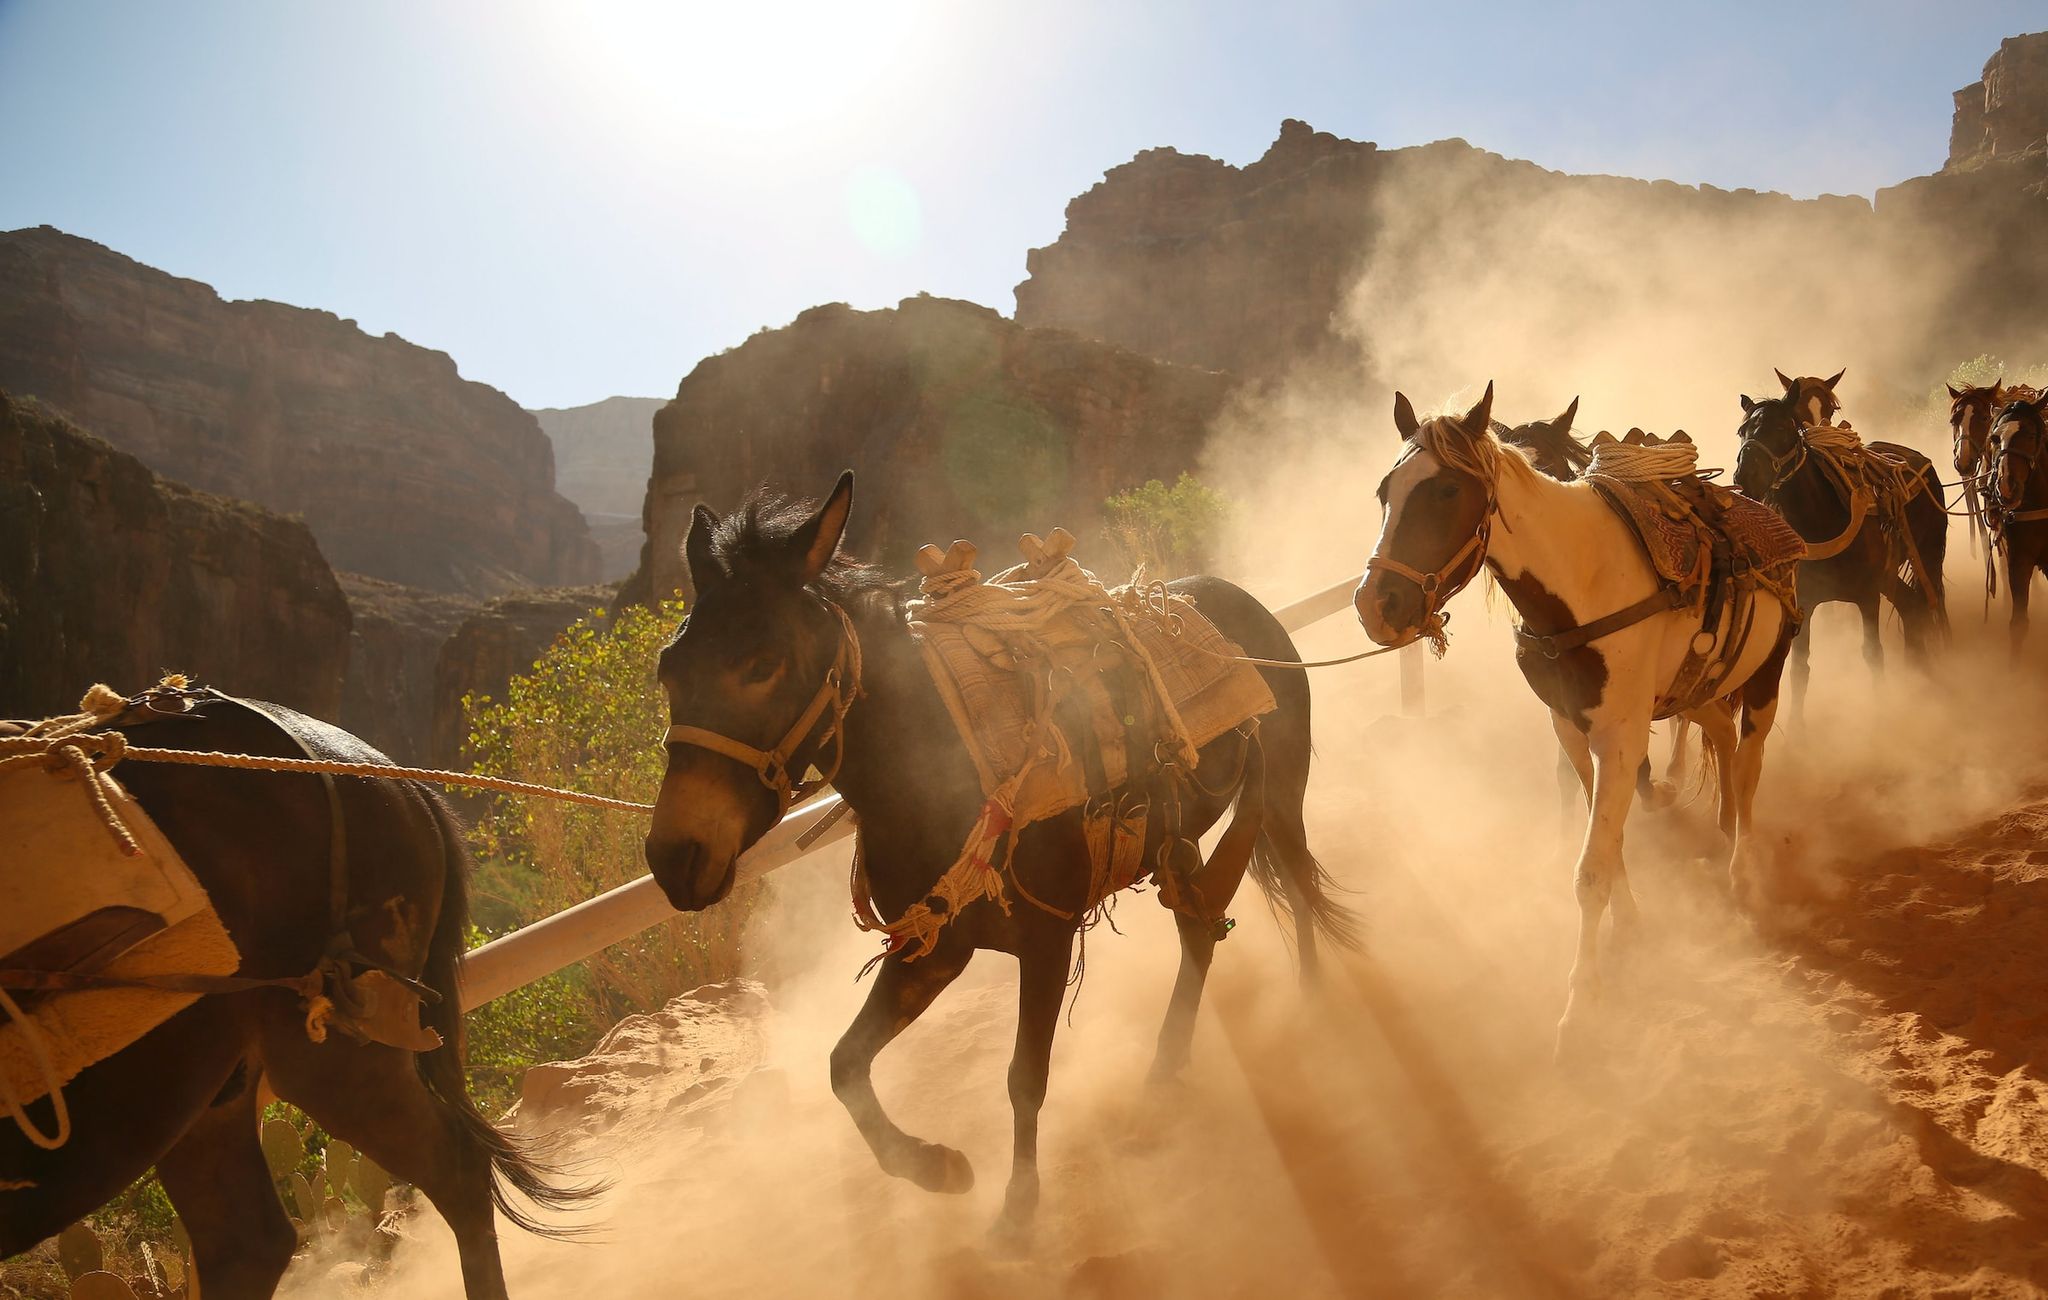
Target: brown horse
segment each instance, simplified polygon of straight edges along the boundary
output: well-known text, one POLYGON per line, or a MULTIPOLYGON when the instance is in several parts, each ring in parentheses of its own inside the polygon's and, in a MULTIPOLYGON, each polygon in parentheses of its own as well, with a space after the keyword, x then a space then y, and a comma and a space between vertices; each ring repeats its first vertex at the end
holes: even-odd
MULTIPOLYGON (((653 876, 680 910, 715 906, 733 887, 738 856, 774 824, 791 796, 790 774, 836 766, 835 785, 860 820, 858 851, 876 913, 892 923, 914 907, 944 905, 934 891, 985 808, 976 769, 905 622, 910 586, 836 555, 853 499, 850 472, 819 507, 756 495, 725 520, 698 506, 684 548, 698 600, 659 662, 675 727, 645 853, 653 876)), ((1008 1085, 1014 1113, 1014 1161, 996 1236, 1010 1246, 1026 1239, 1038 1199, 1037 1134, 1056 1024, 1092 876, 1080 811, 1033 822, 1014 835, 1002 888, 1008 911, 987 899, 960 906, 928 952, 899 947, 882 958, 864 1006, 831 1055, 831 1082, 884 1171, 938 1192, 966 1192, 974 1175, 962 1152, 906 1135, 885 1113, 871 1084, 871 1062, 963 971, 976 950, 1006 951, 1019 959, 1019 1021, 1008 1085)), ((1300 668, 1262 668, 1277 706, 1250 739, 1233 731, 1206 745, 1178 803, 1147 777, 1141 795, 1179 808, 1182 836, 1196 838, 1235 804, 1235 815, 1212 856, 1187 876, 1199 907, 1174 910, 1184 955, 1159 1040, 1153 1075, 1170 1078, 1188 1058, 1194 1019, 1215 945, 1228 929, 1220 920, 1246 869, 1293 919, 1304 978, 1316 969, 1318 937, 1352 944, 1352 917, 1328 897, 1326 877, 1307 846, 1302 809, 1310 762, 1309 688, 1300 668)), ((1211 577, 1170 584, 1251 656, 1300 661, 1275 617, 1242 590, 1211 577)), ((1168 817, 1149 817, 1144 861, 1157 862, 1168 817)))
POLYGON ((1992 534, 2004 556, 2011 603, 2010 637, 2012 652, 2017 657, 2027 635, 2031 582, 2036 572, 2048 573, 2048 469, 2048 427, 2044 427, 2044 409, 2048 409, 2048 396, 2007 402, 1997 413, 1989 435, 1990 463, 1984 487, 1983 506, 1992 534))
POLYGON ((1991 429, 1999 412, 2010 402, 2035 399, 2042 395, 2035 389, 2025 385, 2007 386, 2000 380, 1985 386, 1946 386, 1950 399, 1950 425, 1952 434, 1954 466, 1961 477, 1968 513, 1973 525, 1972 542, 1976 542, 1976 532, 1989 527, 1982 508, 1981 491, 1983 473, 1990 447, 1991 429))
MULTIPOLYGON (((315 1044, 299 993, 276 987, 207 995, 64 1087, 73 1128, 69 1143, 46 1151, 0 1121, 0 1257, 26 1249, 101 1205, 153 1166, 190 1236, 207 1300, 271 1297, 296 1248, 296 1233, 279 1200, 259 1140, 262 1098, 272 1092, 427 1196, 453 1229, 470 1300, 505 1297, 492 1209, 529 1231, 548 1231, 504 1194, 505 1182, 542 1207, 564 1207, 589 1193, 552 1187, 546 1172, 478 1113, 466 1094, 456 969, 465 941, 467 853, 450 813, 433 791, 414 782, 128 762, 119 767, 119 778, 175 846, 203 887, 241 954, 243 978, 296 978, 344 950, 432 990, 420 1014, 443 1044, 422 1054, 355 1040, 336 1028, 315 1044)), ((205 693, 189 693, 190 711, 150 717, 140 708, 112 724, 146 746, 375 763, 390 761, 353 736, 283 708, 205 693)), ((45 1133, 55 1124, 47 1097, 28 1108, 45 1133)))

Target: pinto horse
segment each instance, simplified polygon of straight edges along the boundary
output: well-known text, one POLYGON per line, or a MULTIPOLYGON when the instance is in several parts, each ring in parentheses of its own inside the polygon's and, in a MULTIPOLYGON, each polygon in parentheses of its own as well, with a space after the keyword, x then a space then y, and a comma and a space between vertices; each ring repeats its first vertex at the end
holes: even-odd
MULTIPOLYGON (((694 912, 717 904, 733 888, 737 858, 775 824, 795 793, 788 775, 819 767, 859 818, 858 853, 875 913, 892 922, 933 895, 986 807, 976 768, 911 635, 905 605, 917 588, 837 554, 853 500, 851 472, 818 507, 757 495, 724 520, 698 505, 684 547, 698 600, 659 660, 659 674, 674 724, 645 854, 651 873, 676 908, 694 912)), ((974 1173, 961 1151, 908 1136, 886 1115, 871 1083, 872 1062, 985 948, 1014 954, 1019 964, 1019 1019, 1008 1084, 1014 1117, 1013 1165, 995 1235, 1006 1246, 1027 1238, 1040 1193, 1036 1143, 1052 1045, 1092 874, 1082 815, 1076 809, 1014 832, 1004 884, 1008 910, 985 901, 960 907, 927 951, 894 947, 881 959, 865 1004, 831 1054, 831 1083, 884 1171, 936 1192, 967 1192, 974 1173)), ((1318 936, 1348 946, 1355 942, 1352 916, 1329 897, 1327 879, 1308 847, 1302 809, 1311 756, 1307 674, 1298 667, 1261 668, 1276 703, 1251 739, 1232 731, 1204 746, 1180 807, 1184 835, 1196 838, 1235 805, 1234 818, 1208 862, 1190 876, 1204 916, 1175 909, 1183 958, 1154 1056, 1154 1078, 1171 1077, 1188 1059, 1195 1016, 1220 929, 1219 918, 1247 868, 1275 905, 1292 914, 1304 979, 1316 971, 1318 936)), ((1250 656, 1299 663, 1292 640, 1272 614, 1241 589, 1213 577, 1169 583, 1250 656)), ((1147 863, 1165 843, 1162 817, 1148 818, 1147 863)))
MULTIPOLYGON (((1589 817, 1574 879, 1582 923, 1557 1045, 1562 1056, 1578 1035, 1600 984, 1596 941, 1602 916, 1612 904, 1618 944, 1635 937, 1640 922, 1623 861, 1623 831, 1659 698, 1673 684, 1703 623, 1689 608, 1674 608, 1631 529, 1589 483, 1551 480, 1488 430, 1492 385, 1466 414, 1418 420, 1406 396, 1395 394, 1394 418, 1403 448, 1378 489, 1384 524, 1354 599, 1365 632, 1380 645, 1400 644, 1438 627, 1444 602, 1487 568, 1520 614, 1515 658, 1533 692, 1550 710, 1553 727, 1589 795, 1589 817)), ((1730 845, 1730 883, 1739 898, 1747 893, 1753 831, 1752 811, 1765 744, 1777 706, 1779 679, 1797 616, 1766 591, 1757 592, 1753 621, 1727 658, 1720 695, 1680 715, 1698 723, 1717 759, 1720 826, 1730 845)))
POLYGON ((2012 607, 2009 633, 2012 653, 2017 658, 2027 636, 2031 582, 2036 572, 2048 574, 2048 467, 2048 397, 2038 396, 2006 402, 1994 418, 1988 441, 1990 464, 1984 487, 1983 506, 1994 537, 2004 554, 2012 607))
MULTIPOLYGON (((1500 442, 1521 450, 1541 473, 1562 482, 1577 481, 1591 465, 1593 454, 1591 448, 1572 434, 1579 405, 1577 396, 1557 418, 1511 426, 1492 419, 1488 425, 1500 442)), ((1666 808, 1674 803, 1678 786, 1685 778, 1687 746, 1686 726, 1682 720, 1675 726, 1666 780, 1657 781, 1647 756, 1638 771, 1637 793, 1647 808, 1666 808)), ((1577 770, 1568 753, 1561 747, 1557 773, 1566 835, 1576 827, 1576 805, 1583 796, 1577 770)))
MULTIPOLYGON (((426 1195, 453 1230, 469 1300, 498 1300, 506 1295, 493 1217, 494 1206, 519 1227, 550 1232, 502 1192, 507 1182, 543 1208, 569 1205, 590 1191, 552 1186, 545 1170, 481 1116, 467 1096, 462 1064, 457 966, 466 939, 468 854, 452 815, 431 788, 408 781, 127 762, 118 775, 203 885, 243 958, 242 978, 298 977, 336 951, 348 951, 431 990, 421 1015, 443 1045, 420 1053, 358 1040, 336 1029, 311 1042, 300 994, 277 986, 205 995, 130 1046, 80 1072, 63 1090, 73 1129, 68 1143, 45 1150, 0 1117, 0 1258, 26 1249, 100 1206, 153 1166, 188 1232, 208 1300, 271 1297, 298 1244, 258 1141, 263 1099, 274 1093, 426 1195)), ((146 705, 108 725, 152 747, 386 764, 390 761, 354 736, 281 707, 203 693, 184 711, 136 722, 146 705)), ((55 1115, 47 1097, 28 1108, 47 1132, 55 1115)))
MULTIPOLYGON (((1884 655, 1879 623, 1880 601, 1889 601, 1902 620, 1909 656, 1924 663, 1932 643, 1947 636, 1943 571, 1947 546, 1946 496, 1933 465, 1925 455, 1896 443, 1874 442, 1868 448, 1904 465, 1911 495, 1902 507, 1906 537, 1901 537, 1876 514, 1860 520, 1843 489, 1815 452, 1808 427, 1831 419, 1836 411, 1831 380, 1789 379, 1785 396, 1760 401, 1742 395, 1743 419, 1734 482, 1748 496, 1774 507, 1811 546, 1828 551, 1800 563, 1797 596, 1805 611, 1828 602, 1851 602, 1862 615, 1865 659, 1874 672, 1883 670, 1884 655)), ((1811 624, 1806 624, 1795 639, 1790 691, 1795 714, 1801 711, 1810 674, 1811 624)))

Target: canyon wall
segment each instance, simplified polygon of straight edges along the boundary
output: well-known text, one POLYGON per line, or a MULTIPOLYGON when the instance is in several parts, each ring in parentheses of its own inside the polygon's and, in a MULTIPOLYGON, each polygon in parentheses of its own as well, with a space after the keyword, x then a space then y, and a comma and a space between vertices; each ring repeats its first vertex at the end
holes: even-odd
POLYGON ((600 577, 607 582, 624 578, 634 569, 644 539, 640 516, 653 454, 652 419, 665 402, 661 398, 613 397, 580 407, 535 409, 533 413, 554 448, 557 489, 580 508, 600 553, 600 577))
POLYGON ((1025 328, 985 307, 922 295, 885 310, 857 311, 842 304, 817 307, 695 367, 654 420, 654 465, 643 514, 649 544, 625 594, 636 599, 688 589, 679 549, 695 503, 729 512, 758 482, 799 495, 822 495, 843 468, 855 469, 860 486, 847 542, 853 552, 902 568, 921 544, 971 538, 1001 567, 1013 561, 1016 536, 1062 524, 1086 539, 1110 493, 1192 468, 1231 381, 1220 373, 1166 363, 1064 331, 1025 328))
POLYGON ((138 461, 38 405, 0 392, 0 716, 36 716, 73 710, 86 687, 101 680, 123 691, 138 691, 172 670, 229 692, 267 699, 329 719, 340 713, 350 642, 351 614, 337 581, 304 523, 162 479, 138 461))
POLYGON ((259 301, 224 301, 207 286, 153 269, 84 239, 43 227, 0 234, 0 386, 51 404, 159 472, 195 486, 303 517, 334 567, 433 590, 488 595, 525 586, 594 581, 598 555, 577 508, 554 492, 552 449, 532 416, 494 388, 461 379, 451 358, 392 336, 373 337, 330 313, 259 301))

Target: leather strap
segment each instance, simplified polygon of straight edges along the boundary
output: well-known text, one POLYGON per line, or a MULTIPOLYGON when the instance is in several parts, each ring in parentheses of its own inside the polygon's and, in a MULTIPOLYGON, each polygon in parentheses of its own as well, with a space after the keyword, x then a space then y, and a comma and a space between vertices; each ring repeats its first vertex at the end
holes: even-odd
POLYGON ((766 750, 704 728, 673 723, 665 733, 664 744, 693 746, 724 756, 754 770, 762 783, 775 793, 784 814, 796 800, 832 781, 844 756, 843 722, 846 713, 861 692, 861 657, 859 639, 849 617, 837 603, 819 597, 841 622, 841 641, 833 663, 807 706, 773 748, 766 750), (820 724, 829 708, 832 719, 817 743, 839 742, 832 769, 815 782, 793 782, 787 765, 820 724))
POLYGON ((1515 637, 1519 645, 1554 660, 1564 653, 1631 626, 1657 614, 1684 607, 1690 602, 1686 593, 1674 585, 1664 585, 1647 597, 1620 610, 1589 623, 1552 634, 1532 634, 1522 627, 1516 626, 1515 637))

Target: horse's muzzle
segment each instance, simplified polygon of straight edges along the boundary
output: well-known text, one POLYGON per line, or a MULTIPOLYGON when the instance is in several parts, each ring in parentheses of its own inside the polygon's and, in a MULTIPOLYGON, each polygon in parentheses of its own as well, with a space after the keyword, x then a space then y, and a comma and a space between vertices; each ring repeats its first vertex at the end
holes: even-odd
POLYGON ((644 855, 650 872, 671 904, 679 911, 692 912, 704 910, 723 900, 733 887, 736 875, 736 859, 715 862, 703 843, 693 839, 663 840, 651 834, 644 842, 644 855))
POLYGON ((1412 635, 1421 622, 1423 614, 1422 596, 1419 588, 1407 581, 1385 581, 1379 574, 1369 573, 1354 592, 1354 605, 1360 624, 1370 639, 1382 646, 1390 645, 1412 635))

